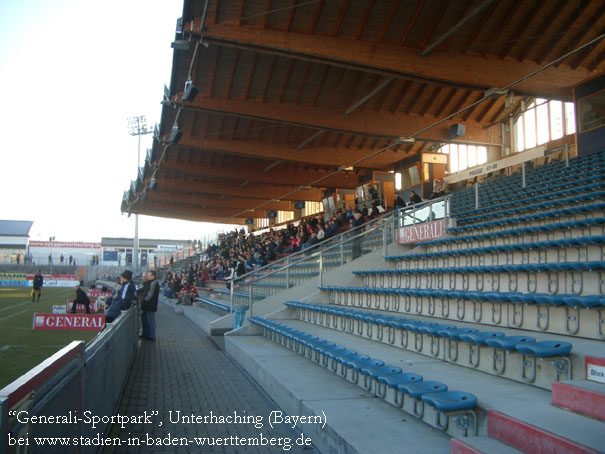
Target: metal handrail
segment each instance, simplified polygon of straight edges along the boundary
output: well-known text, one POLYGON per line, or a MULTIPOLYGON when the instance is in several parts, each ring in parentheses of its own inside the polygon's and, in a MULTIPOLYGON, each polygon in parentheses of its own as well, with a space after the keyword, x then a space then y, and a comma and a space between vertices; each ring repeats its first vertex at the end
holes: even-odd
MULTIPOLYGON (((319 276, 321 285, 323 270, 323 254, 338 248, 341 250, 341 266, 344 262, 342 253, 344 244, 363 237, 380 230, 386 233, 385 225, 395 224, 398 218, 388 214, 374 221, 367 222, 360 226, 341 233, 333 238, 339 240, 332 245, 326 248, 318 248, 326 245, 324 244, 313 245, 318 247, 312 254, 307 254, 310 248, 287 257, 279 261, 289 260, 293 255, 301 258, 269 272, 253 278, 245 282, 249 287, 249 303, 248 305, 250 312, 249 316, 252 316, 252 306, 253 288, 254 284, 271 276, 288 270, 294 265, 306 261, 310 261, 319 258, 320 271, 319 276), (355 235, 350 234, 356 230, 362 232, 355 235), (372 227, 367 230, 360 231, 368 228, 368 226, 372 227)), ((231 285, 230 296, 230 301, 231 311, 233 311, 233 303, 234 285, 231 285)), ((246 275, 231 281, 232 284, 243 279, 247 276, 246 275)), ((387 241, 383 234, 384 241, 387 241)), ((270 265, 275 265, 275 261, 270 265)), ((264 270, 267 266, 262 268, 264 270)))

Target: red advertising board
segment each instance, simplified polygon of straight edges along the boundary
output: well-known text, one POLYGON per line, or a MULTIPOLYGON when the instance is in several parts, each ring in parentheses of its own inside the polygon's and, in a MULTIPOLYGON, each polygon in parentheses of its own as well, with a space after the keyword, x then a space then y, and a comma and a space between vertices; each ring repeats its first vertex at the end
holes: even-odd
MULTIPOLYGON (((53 274, 52 276, 49 274, 42 274, 44 280, 64 280, 73 281, 77 278, 75 278, 75 274, 53 274)), ((35 276, 34 274, 27 274, 26 277, 27 280, 33 280, 35 276)))
POLYGON ((413 243, 431 240, 441 237, 445 234, 445 220, 444 219, 413 225, 398 228, 398 244, 404 244, 413 243))
POLYGON ((102 330, 105 324, 105 314, 46 314, 34 313, 33 322, 33 329, 38 330, 87 330, 98 331, 102 330))

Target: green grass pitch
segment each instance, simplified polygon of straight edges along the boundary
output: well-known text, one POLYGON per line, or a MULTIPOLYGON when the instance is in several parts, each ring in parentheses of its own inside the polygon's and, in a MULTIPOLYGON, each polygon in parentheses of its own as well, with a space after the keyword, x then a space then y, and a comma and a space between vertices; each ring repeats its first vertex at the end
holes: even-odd
POLYGON ((33 313, 52 313, 52 305, 65 305, 67 300, 75 298, 75 292, 73 288, 43 288, 41 297, 39 302, 32 302, 31 293, 31 288, 19 287, 0 287, 0 389, 6 386, 73 340, 82 340, 88 342, 99 333, 95 331, 66 331, 60 330, 54 331, 32 330, 33 313))

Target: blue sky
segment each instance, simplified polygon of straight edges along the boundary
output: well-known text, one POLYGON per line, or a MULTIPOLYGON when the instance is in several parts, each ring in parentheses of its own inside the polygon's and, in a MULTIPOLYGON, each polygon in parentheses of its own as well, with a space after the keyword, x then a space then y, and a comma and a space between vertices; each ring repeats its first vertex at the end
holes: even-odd
MULTIPOLYGON (((34 220, 31 239, 46 239, 52 235, 62 241, 99 241, 104 236, 131 237, 134 233, 134 219, 120 213, 122 195, 136 175, 137 139, 128 135, 126 118, 135 115, 146 115, 150 125, 160 120, 163 85, 169 83, 172 58, 171 42, 174 38, 177 18, 182 15, 182 0, 108 0, 103 2, 84 0, 2 0, 0 5, 0 125, 3 140, 0 144, 0 219, 34 220)), ((225 226, 177 221, 141 216, 138 235, 142 238, 165 238, 194 239, 225 226)), ((148 135, 142 142, 141 158, 150 144, 148 135)))

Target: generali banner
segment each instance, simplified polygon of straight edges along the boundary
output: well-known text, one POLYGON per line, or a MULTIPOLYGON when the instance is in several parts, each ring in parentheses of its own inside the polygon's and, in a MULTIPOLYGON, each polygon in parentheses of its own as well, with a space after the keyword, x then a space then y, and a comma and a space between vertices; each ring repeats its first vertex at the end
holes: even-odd
POLYGON ((432 221, 420 224, 410 225, 411 226, 400 227, 398 231, 398 244, 404 244, 413 243, 431 240, 441 237, 445 234, 445 219, 439 219, 441 220, 432 221))
POLYGON ((79 330, 98 331, 102 330, 105 324, 105 314, 44 314, 34 313, 33 322, 33 330, 79 330))

